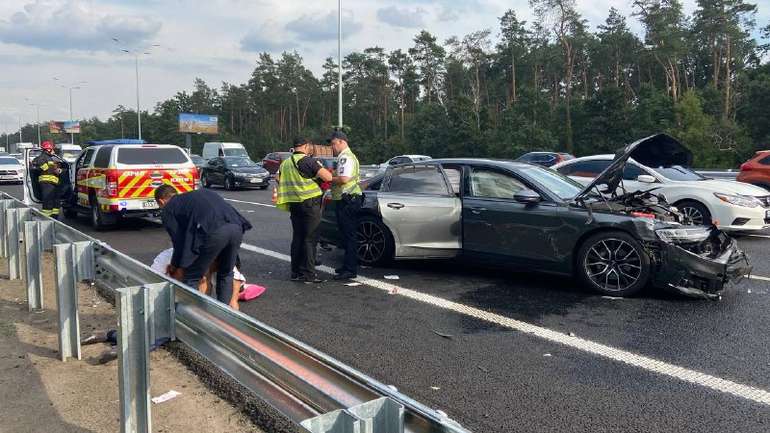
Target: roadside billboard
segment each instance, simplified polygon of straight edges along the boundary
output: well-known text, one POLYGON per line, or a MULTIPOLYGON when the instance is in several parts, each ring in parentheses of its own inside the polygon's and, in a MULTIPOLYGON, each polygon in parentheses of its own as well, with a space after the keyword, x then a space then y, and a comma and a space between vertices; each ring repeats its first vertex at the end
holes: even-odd
POLYGON ((52 134, 59 134, 63 133, 72 134, 80 134, 80 126, 79 121, 49 121, 49 132, 52 134))
POLYGON ((189 113, 179 113, 179 132, 186 133, 218 134, 218 116, 214 115, 197 114, 189 113))

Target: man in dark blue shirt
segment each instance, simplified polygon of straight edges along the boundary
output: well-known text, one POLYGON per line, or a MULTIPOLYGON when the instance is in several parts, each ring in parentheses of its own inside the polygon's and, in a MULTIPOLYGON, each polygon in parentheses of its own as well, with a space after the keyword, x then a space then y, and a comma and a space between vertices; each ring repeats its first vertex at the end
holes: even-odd
POLYGON ((215 262, 217 266, 217 300, 238 309, 237 298, 233 296, 232 289, 233 268, 241 245, 244 232, 252 228, 251 224, 220 196, 213 192, 203 189, 178 195, 176 189, 169 185, 162 185, 155 190, 155 198, 163 212, 162 216, 163 224, 171 238, 174 250, 171 262, 170 275, 192 287, 197 287, 199 282, 215 262))

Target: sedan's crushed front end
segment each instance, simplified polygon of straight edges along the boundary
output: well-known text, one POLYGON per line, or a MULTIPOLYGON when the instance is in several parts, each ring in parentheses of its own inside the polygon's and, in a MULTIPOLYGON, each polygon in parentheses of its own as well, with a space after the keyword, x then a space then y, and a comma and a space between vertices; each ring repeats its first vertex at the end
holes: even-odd
POLYGON ((675 226, 656 230, 658 241, 653 243, 647 243, 654 269, 652 281, 655 286, 666 288, 688 296, 709 299, 719 299, 722 292, 729 283, 738 282, 751 272, 752 268, 745 253, 738 248, 737 242, 716 227, 694 226, 675 226))

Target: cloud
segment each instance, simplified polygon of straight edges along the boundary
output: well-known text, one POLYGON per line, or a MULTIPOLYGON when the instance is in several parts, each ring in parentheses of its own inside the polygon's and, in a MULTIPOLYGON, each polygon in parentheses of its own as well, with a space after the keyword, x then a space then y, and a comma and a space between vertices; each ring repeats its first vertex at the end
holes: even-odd
POLYGON ((427 13, 423 8, 417 8, 413 10, 399 8, 394 6, 377 9, 377 18, 382 22, 390 25, 394 27, 411 28, 418 28, 424 26, 423 16, 427 13))
MULTIPOLYGON (((299 40, 308 41, 325 41, 337 38, 338 19, 336 11, 330 11, 328 14, 320 16, 316 15, 304 15, 286 24, 285 29, 295 34, 299 40)), ((343 37, 346 38, 351 35, 359 32, 364 27, 361 23, 355 20, 352 13, 345 10, 343 13, 343 37)))
POLYGON ((241 39, 240 46, 243 51, 256 52, 278 52, 286 50, 294 45, 291 41, 287 39, 286 31, 273 21, 267 21, 258 28, 250 31, 241 39))
POLYGON ((151 17, 138 15, 117 15, 101 14, 90 8, 88 3, 78 0, 59 1, 51 2, 40 0, 26 4, 21 11, 12 15, 10 20, 0 20, 0 42, 38 48, 45 50, 56 50, 105 51, 114 49, 114 43, 110 38, 117 37, 125 44, 132 47, 147 43, 160 32, 162 24, 151 17))

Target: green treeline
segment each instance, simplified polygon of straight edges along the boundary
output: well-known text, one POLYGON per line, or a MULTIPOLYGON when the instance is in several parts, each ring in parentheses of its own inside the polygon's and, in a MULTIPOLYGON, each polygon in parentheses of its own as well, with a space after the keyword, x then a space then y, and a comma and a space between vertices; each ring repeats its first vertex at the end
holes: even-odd
MULTIPOLYGON (((362 160, 371 164, 401 153, 419 153, 434 156, 480 156, 512 159, 530 150, 560 150, 580 155, 611 152, 623 144, 648 134, 665 131, 680 139, 696 154, 696 167, 734 167, 758 149, 770 148, 770 64, 768 60, 770 27, 759 29, 754 20, 757 6, 740 0, 698 0, 694 14, 685 16, 680 0, 634 0, 634 15, 628 18, 611 8, 605 21, 592 31, 576 10, 574 0, 529 0, 537 18, 534 22, 522 22, 511 9, 493 27, 441 41, 426 30, 415 35, 412 46, 389 52, 376 46, 344 57, 344 123, 362 160), (629 30, 628 19, 639 20, 644 31, 643 37, 629 30)), ((195 150, 205 141, 238 141, 245 144, 255 160, 269 151, 285 149, 294 136, 301 133, 319 138, 336 123, 337 103, 336 62, 327 58, 320 78, 314 75, 295 51, 276 56, 261 54, 248 81, 241 84, 223 83, 217 89, 197 78, 192 91, 182 91, 142 115, 143 136, 153 142, 184 144, 184 136, 177 132, 179 112, 219 114, 219 137, 194 137, 195 150)), ((81 140, 136 136, 136 112, 120 105, 105 122, 96 118, 81 121, 81 140)), ((22 131, 28 141, 37 134, 30 124, 22 131)))

